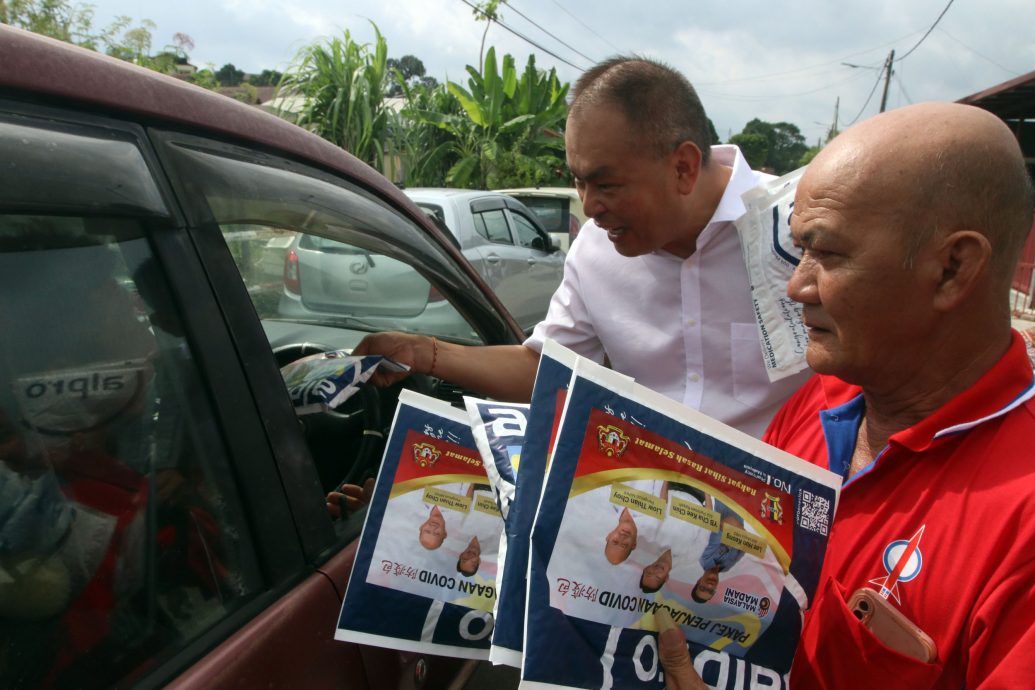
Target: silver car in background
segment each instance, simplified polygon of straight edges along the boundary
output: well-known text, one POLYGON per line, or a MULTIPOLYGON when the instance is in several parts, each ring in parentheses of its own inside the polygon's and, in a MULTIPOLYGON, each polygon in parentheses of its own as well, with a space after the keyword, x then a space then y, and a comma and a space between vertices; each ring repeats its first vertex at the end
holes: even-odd
MULTIPOLYGON (((298 317, 342 319, 376 329, 424 332, 461 341, 474 338, 468 325, 426 278, 409 265, 385 253, 375 253, 353 245, 315 235, 300 235, 291 242, 284 259, 283 289, 278 312, 298 317)), ((495 192, 446 189, 412 189, 403 191, 453 240, 527 334, 545 315, 552 295, 562 279, 564 254, 557 249, 536 216, 519 201, 495 192)))
POLYGON ((414 188, 402 191, 441 227, 455 237, 463 254, 482 276, 525 331, 530 332, 545 315, 551 298, 562 279, 564 255, 554 244, 537 216, 518 200, 497 192, 448 189, 414 188))

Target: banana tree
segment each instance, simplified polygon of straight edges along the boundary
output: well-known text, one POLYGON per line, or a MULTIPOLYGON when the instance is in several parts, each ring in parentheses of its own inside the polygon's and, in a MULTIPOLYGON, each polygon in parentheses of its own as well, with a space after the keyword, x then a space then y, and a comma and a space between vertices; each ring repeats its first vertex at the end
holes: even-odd
POLYGON ((450 186, 487 188, 496 186, 534 184, 563 166, 563 140, 559 133, 566 114, 567 84, 560 83, 554 70, 543 72, 537 71, 532 55, 519 78, 512 55, 504 55, 501 67, 497 62, 494 48, 489 48, 481 71, 468 65, 467 89, 454 81, 447 84, 448 93, 459 102, 463 112, 449 113, 421 110, 415 113, 420 123, 436 127, 448 133, 450 138, 427 153, 432 160, 452 160, 444 181, 450 186))

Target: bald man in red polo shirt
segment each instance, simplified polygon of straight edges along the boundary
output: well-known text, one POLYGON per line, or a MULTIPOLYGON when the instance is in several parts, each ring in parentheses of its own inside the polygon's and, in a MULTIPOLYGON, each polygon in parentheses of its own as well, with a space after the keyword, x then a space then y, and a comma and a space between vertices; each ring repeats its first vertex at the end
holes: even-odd
MULTIPOLYGON (((805 621, 802 638, 790 676, 790 688, 974 689, 1035 687, 1035 382, 1022 335, 1011 329, 1008 296, 1013 270, 1032 221, 1032 190, 1019 147, 1010 130, 990 113, 968 106, 932 102, 886 112, 844 132, 816 157, 798 186, 791 228, 803 255, 787 293, 804 305, 803 318, 809 330, 808 363, 818 373, 777 413, 765 440, 842 475, 845 479, 817 595, 805 621), (925 661, 905 654, 906 644, 871 633, 851 612, 847 602, 856 590, 867 590, 888 603, 934 642, 934 658, 925 661)), ((704 688, 691 669, 675 628, 663 633, 659 642, 669 688, 704 688)))

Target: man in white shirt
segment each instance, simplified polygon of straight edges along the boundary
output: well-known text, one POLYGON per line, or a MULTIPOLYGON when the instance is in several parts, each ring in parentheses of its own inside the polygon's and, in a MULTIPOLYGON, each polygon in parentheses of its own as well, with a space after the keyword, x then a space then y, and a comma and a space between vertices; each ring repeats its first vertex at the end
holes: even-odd
MULTIPOLYGON (((500 400, 528 401, 545 337, 599 362, 607 358, 615 369, 672 398, 758 437, 778 407, 805 380, 802 374, 771 385, 766 374, 756 330, 750 284, 733 221, 745 211, 740 195, 768 178, 751 170, 735 146, 711 147, 708 120, 692 86, 681 74, 659 63, 637 56, 610 59, 591 68, 575 84, 565 132, 567 159, 586 212, 590 218, 566 259, 564 280, 554 296, 546 318, 523 345, 477 347, 463 346, 422 336, 391 333, 368 336, 353 353, 387 355, 413 368, 500 400)), ((400 376, 378 373, 374 382, 387 383, 400 376)))

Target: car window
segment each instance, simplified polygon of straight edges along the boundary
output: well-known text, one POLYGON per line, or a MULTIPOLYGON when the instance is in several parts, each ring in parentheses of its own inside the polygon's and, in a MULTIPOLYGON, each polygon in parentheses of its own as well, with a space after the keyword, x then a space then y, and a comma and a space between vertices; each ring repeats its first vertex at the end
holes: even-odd
POLYGON ((448 226, 445 221, 445 215, 443 207, 439 205, 423 202, 416 202, 418 206, 433 223, 443 232, 444 236, 451 240, 457 248, 461 247, 456 231, 448 226))
MULTIPOLYGON (((395 330, 422 333, 464 342, 480 342, 480 336, 445 296, 446 292, 431 281, 440 273, 441 252, 417 226, 374 198, 328 181, 252 161, 242 160, 179 145, 172 150, 190 160, 183 175, 204 198, 211 214, 226 240, 260 318, 266 322, 268 334, 284 332, 286 323, 311 325, 310 340, 338 348, 352 347, 368 332, 395 330)), ((270 344, 278 346, 275 335, 270 344)))
POLYGON ((480 235, 491 242, 502 244, 513 244, 505 214, 502 208, 479 212, 474 212, 473 217, 476 230, 480 235))
POLYGON ((569 199, 560 197, 526 196, 515 195, 531 210, 535 213, 548 232, 561 233, 567 233, 569 228, 569 199))
POLYGON ((519 246, 535 249, 542 251, 546 249, 546 241, 543 235, 530 220, 517 211, 511 211, 511 217, 514 222, 514 228, 519 246))
POLYGON ((5 651, 0 658, 0 687, 112 687, 144 673, 198 639, 252 598, 264 586, 225 447, 213 421, 212 406, 163 272, 149 246, 150 219, 168 214, 138 149, 106 132, 62 131, 0 121, 0 144, 6 163, 20 169, 19 184, 0 186, 0 575, 0 627, 5 651), (61 149, 68 166, 41 165, 22 145, 28 140, 61 149), (79 160, 83 183, 97 193, 85 196, 73 173, 79 160))

